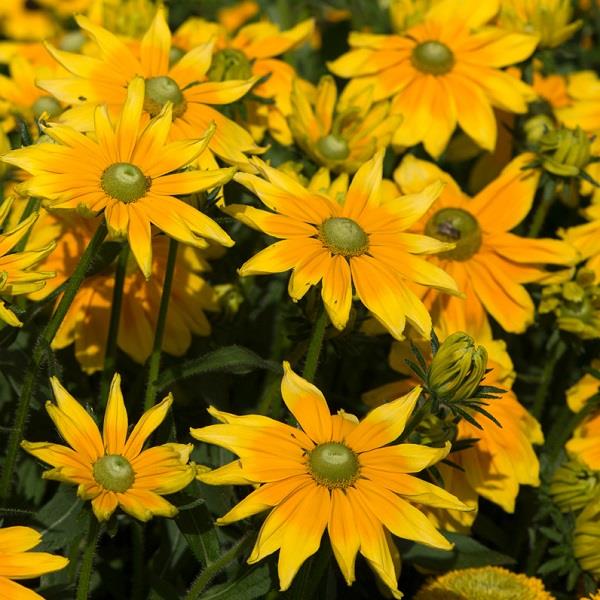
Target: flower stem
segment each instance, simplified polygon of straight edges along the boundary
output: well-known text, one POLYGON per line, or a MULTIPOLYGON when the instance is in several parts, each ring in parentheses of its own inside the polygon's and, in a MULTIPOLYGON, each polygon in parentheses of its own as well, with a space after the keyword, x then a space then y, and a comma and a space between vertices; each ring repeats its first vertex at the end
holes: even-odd
POLYGON ((205 569, 201 572, 192 585, 185 596, 183 600, 197 600, 202 592, 210 583, 214 578, 221 571, 239 555, 243 552, 252 540, 253 534, 245 534, 235 545, 213 562, 207 565, 205 569))
POLYGON ((76 596, 76 600, 86 600, 88 599, 91 576, 92 576, 93 564, 101 531, 101 525, 94 515, 90 513, 90 521, 86 547, 83 555, 76 596))
POLYGON ((144 405, 144 410, 148 410, 155 404, 157 392, 157 384, 160 367, 161 352, 172 285, 177 255, 178 243, 176 240, 170 239, 166 268, 154 339, 152 351, 148 363, 148 374, 144 405))
POLYGON ((556 184, 555 180, 551 178, 546 181, 544 187, 541 201, 536 210, 529 230, 528 237, 534 238, 538 236, 542 229, 549 211, 555 199, 556 184))
POLYGON ((532 409, 532 415, 537 419, 541 418, 548 395, 549 389, 553 380, 554 373, 556 365, 565 353, 567 346, 563 339, 559 338, 557 342, 554 346, 553 351, 549 358, 545 363, 541 380, 537 388, 532 409))
POLYGON ((305 380, 312 382, 316 374, 320 353, 322 348, 325 332, 329 319, 325 308, 321 305, 317 318, 314 324, 306 356, 304 369, 302 375, 305 380))
POLYGON ((37 381, 43 359, 63 320, 90 266, 107 234, 107 229, 104 220, 99 226, 80 259, 53 314, 41 333, 35 346, 32 355, 23 383, 14 421, 8 441, 7 452, 0 481, 0 499, 5 500, 10 495, 14 474, 14 470, 20 444, 29 412, 30 404, 34 394, 37 381))
POLYGON ((120 320, 123 297, 123 290, 129 254, 129 246, 126 242, 122 247, 116 267, 114 285, 113 296, 105 354, 104 364, 100 386, 100 401, 102 406, 106 405, 112 377, 115 371, 118 335, 120 320))

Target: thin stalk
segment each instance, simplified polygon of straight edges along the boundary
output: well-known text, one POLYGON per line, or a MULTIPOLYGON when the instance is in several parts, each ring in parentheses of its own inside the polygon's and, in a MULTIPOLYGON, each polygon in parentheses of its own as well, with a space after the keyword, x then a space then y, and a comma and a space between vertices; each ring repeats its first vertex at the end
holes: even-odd
POLYGON ((123 292, 129 254, 129 246, 126 242, 122 247, 116 267, 112 303, 102 376, 100 387, 100 400, 102 406, 106 405, 110 387, 110 383, 115 370, 117 350, 117 343, 123 297, 123 292))
POLYGON ((14 477, 14 470, 20 444, 29 412, 30 404, 33 397, 43 358, 64 319, 83 280, 107 233, 106 225, 103 221, 99 226, 87 247, 83 253, 75 270, 71 276, 55 311, 41 333, 33 350, 32 356, 24 379, 12 429, 9 437, 6 456, 0 481, 0 499, 4 500, 9 497, 14 477))
POLYGON ((305 364, 302 376, 305 379, 312 382, 316 374, 319 358, 323 343, 325 332, 329 319, 326 311, 323 305, 321 305, 317 318, 314 324, 306 355, 305 364))
POLYGON ((96 553, 96 549, 99 539, 101 531, 101 525, 94 515, 90 513, 90 522, 86 546, 83 556, 79 576, 79 580, 76 595, 76 600, 87 600, 89 595, 89 590, 91 578, 93 570, 93 564, 96 553))
POLYGON ((153 348, 148 363, 148 371, 147 384, 144 403, 144 410, 149 410, 155 403, 158 390, 157 384, 160 366, 162 346, 171 291, 177 255, 178 241, 171 239, 170 241, 165 274, 154 339, 153 348))
POLYGON ((548 395, 549 389, 553 380, 554 371, 557 364, 564 354, 567 348, 566 344, 561 337, 554 347, 551 355, 545 364, 541 380, 536 390, 532 409, 532 413, 535 418, 539 420, 541 418, 548 395))
MULTIPOLYGON (((20 222, 24 221, 28 217, 36 210, 38 209, 40 203, 39 199, 34 197, 30 197, 20 218, 20 222)), ((13 251, 16 252, 21 252, 25 249, 29 235, 29 231, 24 237, 19 240, 13 251)))
POLYGON ((196 600, 213 579, 230 563, 246 549, 253 536, 250 534, 246 534, 230 549, 213 562, 207 565, 205 569, 201 572, 192 585, 185 596, 183 600, 196 600))
POLYGON ((536 210, 529 230, 528 237, 534 238, 538 236, 542 229, 549 211, 555 199, 556 183, 551 177, 544 186, 541 201, 536 210))

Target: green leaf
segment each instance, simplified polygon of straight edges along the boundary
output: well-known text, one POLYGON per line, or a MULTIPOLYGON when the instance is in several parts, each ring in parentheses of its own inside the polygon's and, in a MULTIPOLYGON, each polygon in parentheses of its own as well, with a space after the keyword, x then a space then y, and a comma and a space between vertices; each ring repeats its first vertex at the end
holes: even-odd
POLYGON ((158 381, 158 389, 163 390, 179 380, 208 373, 220 372, 241 375, 260 369, 271 371, 278 374, 282 374, 282 368, 279 363, 264 359, 250 349, 241 346, 233 345, 223 347, 170 368, 163 371, 158 381))
POLYGON ((436 571, 493 565, 508 565, 515 564, 515 560, 511 557, 490 549, 468 536, 454 533, 443 532, 444 536, 456 545, 449 551, 438 550, 416 543, 396 539, 403 559, 420 567, 436 571))
POLYGON ((185 506, 180 506, 178 515, 174 519, 177 526, 185 538, 192 552, 197 560, 205 566, 218 559, 221 553, 220 545, 216 529, 209 511, 204 500, 200 499, 185 506))
POLYGON ((202 596, 202 600, 253 600, 257 598, 264 598, 271 587, 271 579, 269 569, 267 563, 263 565, 244 569, 233 581, 213 586, 204 592, 202 596))

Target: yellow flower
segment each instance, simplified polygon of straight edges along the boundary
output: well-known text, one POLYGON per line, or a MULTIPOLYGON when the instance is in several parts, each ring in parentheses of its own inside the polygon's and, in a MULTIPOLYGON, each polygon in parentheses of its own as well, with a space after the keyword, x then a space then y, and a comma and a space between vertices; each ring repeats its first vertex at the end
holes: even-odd
POLYGON ((167 102, 171 102, 173 124, 169 138, 177 140, 195 138, 213 122, 217 125, 217 131, 209 143, 209 149, 229 163, 246 163, 244 152, 254 152, 258 150, 250 136, 245 130, 210 105, 228 104, 242 97, 255 83, 256 79, 247 78, 223 82, 207 81, 207 72, 211 64, 212 43, 197 46, 170 66, 171 35, 162 10, 158 10, 150 27, 139 44, 133 49, 113 34, 82 16, 76 17, 78 23, 96 42, 100 50, 100 58, 65 52, 48 45, 49 50, 60 64, 72 73, 73 77, 39 81, 38 85, 74 108, 63 115, 62 119, 79 129, 92 129, 94 121, 94 110, 97 105, 107 104, 111 115, 116 115, 126 102, 128 85, 138 76, 144 77, 143 110, 152 116, 159 114, 167 102))
POLYGON ((402 596, 397 588, 398 571, 392 557, 393 543, 388 533, 441 549, 450 549, 451 545, 412 503, 462 510, 468 509, 453 496, 442 489, 412 475, 440 461, 447 455, 449 447, 433 448, 411 444, 388 445, 401 434, 420 394, 420 388, 372 411, 360 422, 346 414, 331 415, 325 398, 317 388, 297 375, 284 363, 285 373, 280 387, 284 401, 302 429, 298 429, 259 415, 236 416, 212 408, 208 411, 223 423, 190 431, 196 439, 224 447, 238 455, 239 459, 216 470, 197 476, 201 481, 211 484, 262 484, 217 522, 224 525, 273 508, 264 522, 248 562, 254 563, 280 549, 278 568, 281 590, 287 589, 302 563, 319 548, 322 535, 327 527, 335 557, 347 583, 353 583, 356 554, 360 552, 397 599, 402 596))
POLYGON ((431 316, 406 282, 412 282, 454 293, 458 291, 453 280, 445 272, 414 255, 445 251, 452 246, 427 237, 404 232, 426 212, 440 192, 441 186, 438 181, 417 194, 396 198, 395 202, 381 203, 383 151, 359 168, 348 188, 337 186, 336 195, 331 197, 304 187, 295 179, 255 159, 253 163, 265 179, 239 172, 235 179, 259 196, 262 202, 274 212, 268 212, 244 205, 230 205, 226 210, 244 223, 280 240, 247 261, 239 270, 241 276, 282 272, 294 269, 287 288, 293 301, 301 299, 310 287, 322 281, 322 298, 332 323, 337 329, 343 329, 348 321, 352 300, 352 284, 361 301, 395 338, 402 339, 406 319, 428 338, 431 328, 431 316))
POLYGON ((69 564, 69 560, 63 557, 54 555, 44 552, 28 552, 42 541, 42 535, 32 528, 20 526, 0 528, 0 597, 13 600, 43 600, 42 596, 16 583, 14 579, 23 579, 36 578, 46 574, 63 569, 69 564))
POLYGON ((595 580, 600 580, 600 497, 597 497, 594 501, 590 502, 577 517, 573 534, 573 551, 574 555, 582 569, 591 573, 595 580))
MULTIPOLYGON (((15 226, 6 230, 0 236, 0 323, 4 322, 12 326, 20 327, 22 323, 17 317, 6 305, 3 298, 31 293, 42 288, 47 280, 54 277, 55 273, 50 271, 38 271, 36 265, 52 252, 55 246, 54 242, 50 242, 43 245, 32 247, 27 251, 17 252, 10 252, 25 238, 38 215, 34 213, 15 226)), ((13 203, 13 198, 7 198, 0 206, 0 225, 6 222, 13 203)))
MULTIPOLYGON (((61 349, 75 343, 75 355, 85 372, 91 373, 101 370, 103 366, 113 298, 115 264, 85 279, 78 291, 52 343, 52 348, 61 349)), ((192 335, 210 335, 211 327, 203 311, 218 311, 216 292, 199 274, 211 268, 198 250, 188 246, 182 246, 178 251, 163 341, 163 351, 181 357, 191 345, 192 335)), ((143 364, 151 353, 168 254, 168 239, 164 236, 153 236, 151 242, 153 251, 151 279, 147 281, 133 260, 129 258, 123 289, 121 316, 117 340, 118 346, 136 362, 143 364)), ((97 221, 82 218, 74 213, 52 213, 44 212, 29 234, 28 245, 56 240, 57 247, 38 267, 56 272, 56 277, 44 289, 29 295, 30 299, 41 300, 66 280, 75 268, 79 258, 92 237, 97 221)))
POLYGON ((130 83, 125 104, 116 125, 112 124, 106 106, 95 108, 95 139, 62 124, 47 124, 43 131, 57 143, 43 143, 12 151, 2 157, 5 161, 23 168, 34 176, 23 184, 30 194, 50 199, 53 207, 80 209, 91 215, 103 211, 110 232, 114 237, 127 239, 137 262, 146 277, 150 277, 152 260, 151 237, 151 223, 178 241, 198 247, 206 247, 205 237, 228 247, 234 242, 214 221, 175 196, 209 189, 227 182, 233 174, 234 168, 175 172, 195 159, 205 149, 212 133, 211 129, 201 138, 165 143, 171 124, 171 103, 167 105, 143 128, 144 79, 137 77, 130 83))
MULTIPOLYGON (((566 393, 567 404, 573 412, 577 412, 581 410, 589 398, 600 392, 600 380, 589 373, 584 375, 581 379, 568 389, 566 393)), ((591 366, 594 369, 600 369, 600 359, 596 359, 592 361, 591 366)))
POLYGON ((599 592, 593 593, 588 596, 589 597, 583 597, 579 599, 581 600, 600 600, 600 590, 599 592))
POLYGON ((461 331, 485 331, 488 326, 487 312, 507 331, 521 333, 534 321, 534 304, 523 284, 547 281, 551 275, 543 268, 543 264, 572 265, 578 260, 577 252, 570 245, 558 240, 525 238, 509 233, 529 214, 540 175, 536 170, 523 170, 523 166, 532 161, 534 155, 522 154, 509 163, 498 177, 472 198, 468 197, 450 176, 433 164, 407 155, 395 172, 394 179, 404 193, 417 193, 434 181, 442 179, 446 184, 438 200, 424 216, 413 227, 413 231, 427 234, 443 241, 456 241, 456 248, 430 259, 447 271, 456 281, 460 290, 465 293, 466 299, 434 296, 430 291, 425 299, 446 332, 461 331))
POLYGON ((566 76, 553 73, 548 75, 544 75, 539 71, 535 71, 533 75, 533 89, 539 96, 548 102, 553 109, 559 109, 570 105, 572 100, 568 92, 566 76))
POLYGON ((583 24, 582 20, 571 22, 573 12, 571 0, 501 0, 501 7, 498 19, 498 25, 512 31, 538 35, 540 47, 554 48, 562 44, 574 34, 583 24))
POLYGON ((195 466, 187 463, 193 445, 172 443, 143 449, 144 443, 164 419, 173 401, 171 395, 143 414, 129 435, 127 414, 121 390, 121 377, 116 373, 112 382, 105 414, 102 436, 93 419, 79 403, 64 389, 55 377, 50 379, 56 403, 46 402, 46 409, 58 430, 70 447, 47 442, 22 442, 23 449, 54 468, 43 473, 42 477, 78 486, 77 495, 84 500, 91 500, 93 511, 99 521, 107 521, 118 506, 132 516, 144 522, 155 516, 173 517, 178 510, 161 496, 177 492, 187 486, 195 477, 195 466))
POLYGON ((528 85, 503 72, 498 68, 524 61, 533 51, 537 42, 537 37, 513 33, 485 25, 496 15, 498 5, 496 1, 464 0, 445 0, 431 7, 422 23, 413 26, 402 35, 379 35, 351 32, 349 40, 352 50, 328 65, 336 75, 352 79, 347 94, 353 96, 372 88, 373 101, 392 98, 391 112, 401 114, 404 118, 393 139, 395 145, 412 146, 422 141, 428 153, 435 157, 442 153, 457 124, 482 148, 493 151, 496 143, 497 127, 492 106, 514 113, 526 113, 528 101, 536 96, 528 85))
POLYGON ((292 95, 292 112, 289 118, 289 125, 297 144, 317 163, 335 171, 355 172, 363 163, 372 158, 376 151, 387 147, 394 132, 402 120, 402 116, 389 114, 389 102, 373 103, 369 93, 365 93, 346 102, 346 110, 337 111, 337 89, 332 76, 323 76, 320 81, 314 100, 310 100, 296 80, 292 95))
POLYGON ((440 2, 440 0, 390 0, 389 5, 389 12, 393 30, 397 33, 402 33, 424 19, 427 13, 432 6, 440 2))
POLYGON ((219 81, 231 79, 239 73, 266 79, 252 90, 254 94, 266 102, 248 102, 249 118, 245 124, 256 141, 260 141, 267 129, 278 142, 289 146, 293 141, 286 119, 291 114, 291 102, 292 84, 297 75, 295 69, 291 65, 276 57, 293 50, 309 40, 314 30, 314 19, 308 19, 297 24, 289 30, 281 31, 276 24, 266 21, 257 22, 244 26, 233 36, 225 27, 196 18, 190 18, 173 34, 173 42, 179 47, 187 49, 215 40, 213 63, 216 66, 209 71, 209 79, 219 81))
MULTIPOLYGON (((90 4, 87 15, 91 22, 100 25, 114 34, 121 35, 131 38, 140 38, 147 31, 156 15, 159 7, 151 0, 73 0, 77 2, 86 2, 90 4)), ((83 9, 71 11, 71 15, 83 12, 83 9)), ((50 0, 61 4, 63 0, 50 0)))
POLYGON ((510 572, 502 567, 487 566, 485 567, 465 569, 452 571, 436 578, 424 585, 413 600, 554 600, 553 596, 545 590, 543 583, 540 579, 510 572))
POLYGON ((25 0, 2 0, 0 7, 0 29, 6 38, 14 40, 42 40, 52 37, 57 31, 57 24, 47 12, 42 10, 29 10, 29 3, 25 0))

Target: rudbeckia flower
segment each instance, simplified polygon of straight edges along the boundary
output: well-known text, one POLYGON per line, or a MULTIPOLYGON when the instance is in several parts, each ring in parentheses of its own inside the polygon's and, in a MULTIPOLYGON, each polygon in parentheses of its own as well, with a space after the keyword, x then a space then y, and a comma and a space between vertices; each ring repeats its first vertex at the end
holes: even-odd
POLYGON ((177 512, 176 508, 161 496, 182 490, 194 479, 196 472, 194 465, 188 463, 192 445, 173 443, 143 449, 145 442, 164 419, 173 401, 171 395, 143 414, 128 436, 128 418, 121 390, 120 377, 117 373, 112 381, 101 434, 93 418, 62 386, 55 377, 50 379, 56 403, 46 402, 46 409, 68 446, 47 442, 21 442, 23 449, 54 468, 43 473, 42 478, 78 485, 77 495, 84 500, 91 500, 93 511, 99 521, 107 521, 118 506, 136 519, 146 521, 155 516, 173 517, 177 512))
POLYGON ((293 269, 287 290, 294 301, 301 299, 310 287, 322 281, 322 298, 332 323, 337 329, 343 329, 348 321, 352 300, 352 285, 362 302, 395 338, 402 339, 406 319, 428 338, 431 328, 431 318, 424 306, 407 284, 411 282, 457 294, 457 288, 452 278, 439 268, 416 256, 446 250, 452 246, 433 238, 405 233, 429 208, 442 189, 438 181, 416 194, 397 197, 395 202, 382 203, 382 169, 383 151, 359 168, 348 189, 337 187, 336 196, 329 197, 323 193, 304 188, 297 180, 257 159, 253 163, 265 179, 244 173, 236 174, 236 180, 255 193, 273 213, 243 205, 230 205, 225 210, 246 224, 280 240, 247 261, 239 270, 242 276, 282 272, 293 269))
POLYGON ((554 596, 547 592, 542 581, 537 578, 515 573, 501 567, 491 566, 456 570, 437 577, 424 585, 414 598, 414 600, 449 600, 453 598, 464 600, 554 600, 554 596))
POLYGON ((29 552, 42 541, 42 535, 32 528, 20 526, 0 528, 0 597, 13 600, 43 600, 42 596, 18 584, 14 580, 34 578, 63 569, 68 565, 69 559, 44 552, 29 552))
POLYGON ((374 101, 392 97, 391 113, 400 113, 404 118, 393 139, 393 144, 410 147, 422 141, 428 153, 435 157, 442 153, 457 124, 482 148, 493 152, 496 143, 497 127, 492 106, 514 113, 526 113, 528 101, 536 97, 528 85, 501 71, 500 67, 518 63, 529 57, 537 45, 537 38, 486 26, 498 11, 498 1, 445 0, 432 6, 421 23, 413 26, 401 35, 380 35, 352 32, 349 39, 351 51, 329 64, 329 69, 339 76, 352 79, 348 93, 354 96, 372 87, 374 101))
MULTIPOLYGON (((217 311, 219 307, 215 291, 200 274, 211 267, 198 249, 183 245, 178 251, 163 341, 163 352, 180 357, 189 349, 193 335, 209 336, 211 327, 204 311, 217 311)), ((61 349, 75 343, 75 355, 83 370, 90 374, 103 368, 114 290, 115 264, 85 279, 77 293, 52 343, 53 349, 61 349)), ((120 324, 117 339, 118 347, 138 363, 143 364, 151 353, 166 267, 169 241, 165 236, 152 236, 152 277, 147 281, 130 255, 124 282, 120 324)), ((56 240, 57 247, 38 267, 55 271, 56 276, 46 288, 29 295, 31 300, 42 300, 69 277, 75 268, 79 257, 91 239, 97 222, 72 213, 53 213, 44 212, 28 237, 28 244, 38 244, 43 241, 56 240)))
POLYGON ((245 123, 255 140, 261 141, 267 129, 278 142, 284 145, 290 145, 293 141, 286 119, 291 114, 291 100, 292 84, 297 75, 295 70, 291 65, 277 57, 298 47, 309 39, 314 30, 314 19, 308 19, 299 23, 290 29, 283 31, 274 23, 263 21, 246 25, 234 34, 221 25, 190 17, 173 35, 174 44, 188 50, 200 44, 215 40, 213 48, 214 55, 209 76, 210 80, 223 81, 238 78, 241 74, 246 77, 267 78, 251 91, 266 102, 248 101, 249 116, 245 123))
MULTIPOLYGON (((34 213, 15 226, 5 231, 0 236, 0 322, 19 327, 22 323, 12 311, 5 305, 4 298, 31 293, 44 287, 46 281, 54 276, 55 272, 37 270, 37 264, 53 251, 55 245, 54 241, 37 246, 30 246, 29 251, 17 252, 11 252, 27 235, 38 215, 34 213)), ((0 224, 6 222, 14 200, 8 197, 0 206, 0 224)))
POLYGON ((75 107, 63 115, 62 120, 79 129, 89 130, 93 128, 95 106, 107 104, 111 115, 116 115, 126 102, 128 85, 138 76, 143 77, 143 109, 151 116, 157 116, 167 102, 171 102, 173 126, 169 138, 177 140, 195 138, 213 122, 218 126, 216 132, 209 144, 209 149, 228 162, 238 164, 246 162, 245 152, 259 151, 249 134, 241 127, 216 110, 211 106, 228 104, 241 98, 257 81, 249 77, 223 82, 208 81, 206 76, 212 60, 212 44, 208 43, 194 48, 170 66, 171 36, 163 10, 158 10, 153 22, 140 43, 137 52, 108 30, 94 24, 87 17, 79 16, 75 18, 82 29, 92 36, 100 50, 99 58, 66 52, 48 45, 49 50, 56 59, 73 77, 38 81, 38 85, 62 101, 75 107))
POLYGON ((403 118, 399 115, 389 115, 389 102, 372 103, 371 95, 367 92, 348 101, 344 111, 337 111, 337 89, 332 76, 323 76, 320 81, 313 101, 309 98, 296 80, 292 95, 292 111, 288 121, 296 143, 317 163, 335 171, 355 172, 363 163, 372 158, 376 151, 388 146, 394 133, 403 118))
POLYGON ((247 562, 254 563, 280 549, 278 569, 281 590, 287 590, 303 562, 319 548, 323 532, 327 529, 335 557, 347 583, 353 583, 355 557, 359 551, 396 598, 402 597, 397 588, 398 571, 392 557, 395 549, 389 533, 447 551, 452 546, 432 525, 415 504, 462 510, 468 510, 460 501, 442 489, 412 475, 440 461, 447 455, 449 447, 435 448, 411 444, 390 445, 402 432, 420 394, 420 388, 371 412, 360 422, 346 414, 331 415, 326 400, 317 388, 296 374, 285 362, 281 389, 284 402, 300 425, 301 430, 260 415, 237 416, 210 408, 209 412, 223 423, 190 430, 195 439, 224 447, 238 455, 239 459, 211 472, 197 475, 200 480, 210 484, 260 484, 258 488, 217 521, 222 526, 272 508, 262 526, 255 546, 247 562))
POLYGON ((144 79, 137 77, 129 85, 126 102, 116 124, 111 122, 106 106, 96 107, 94 139, 68 126, 54 123, 44 126, 44 132, 56 142, 38 144, 9 152, 2 159, 18 166, 34 175, 23 184, 30 194, 49 199, 54 207, 79 209, 91 215, 103 211, 110 232, 114 237, 127 239, 137 262, 146 277, 150 277, 152 264, 151 223, 180 242, 199 247, 206 247, 205 237, 227 246, 233 245, 233 241, 213 220, 175 196, 206 190, 228 182, 235 168, 175 172, 195 159, 206 148, 213 130, 209 130, 202 138, 166 143, 171 123, 172 106, 169 102, 146 126, 141 125, 144 100, 144 79))
POLYGON ((451 177, 433 164, 407 155, 393 175, 403 193, 417 193, 433 181, 442 179, 446 184, 438 200, 424 216, 412 228, 413 232, 424 233, 440 240, 457 242, 455 248, 430 259, 447 271, 457 282, 459 289, 465 293, 466 299, 428 296, 425 300, 433 309, 446 331, 468 331, 474 327, 477 332, 487 328, 487 312, 507 331, 519 333, 524 331, 534 320, 534 304, 523 283, 548 282, 559 275, 550 274, 542 265, 574 265, 579 257, 573 246, 559 240, 526 238, 510 233, 527 215, 531 209, 539 178, 539 171, 522 169, 534 158, 529 154, 522 154, 509 163, 498 177, 472 198, 468 197, 451 177))

